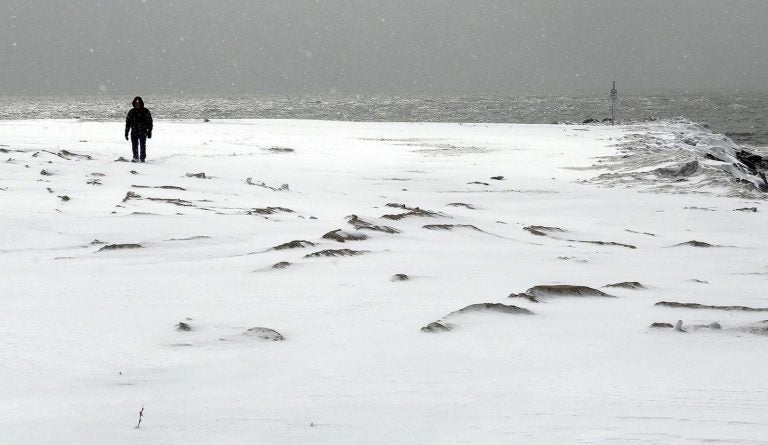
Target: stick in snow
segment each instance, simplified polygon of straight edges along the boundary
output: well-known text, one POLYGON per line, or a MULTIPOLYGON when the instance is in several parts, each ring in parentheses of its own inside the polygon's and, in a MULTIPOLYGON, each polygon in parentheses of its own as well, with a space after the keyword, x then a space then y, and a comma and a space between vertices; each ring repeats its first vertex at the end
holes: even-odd
POLYGON ((137 430, 138 428, 139 430, 143 415, 144 405, 142 405, 142 407, 139 413, 139 417, 138 422, 136 428, 137 430))

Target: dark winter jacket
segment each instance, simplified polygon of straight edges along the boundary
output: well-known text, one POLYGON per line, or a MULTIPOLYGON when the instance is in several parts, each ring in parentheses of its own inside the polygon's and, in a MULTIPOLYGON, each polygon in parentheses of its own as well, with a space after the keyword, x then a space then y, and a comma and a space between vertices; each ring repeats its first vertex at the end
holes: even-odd
POLYGON ((143 106, 143 101, 140 97, 136 97, 133 102, 134 103, 138 102, 141 106, 138 108, 132 108, 128 113, 126 118, 125 135, 127 136, 131 128, 135 132, 141 132, 145 131, 150 135, 153 127, 153 123, 150 111, 143 106))

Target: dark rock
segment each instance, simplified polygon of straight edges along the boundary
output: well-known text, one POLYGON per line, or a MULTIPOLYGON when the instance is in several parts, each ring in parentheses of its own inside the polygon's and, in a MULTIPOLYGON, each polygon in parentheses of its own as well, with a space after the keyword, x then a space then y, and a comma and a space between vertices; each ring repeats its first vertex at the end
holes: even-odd
POLYGON ((185 176, 188 177, 193 177, 202 179, 206 179, 207 177, 205 173, 203 172, 199 172, 201 173, 186 173, 185 176))
POLYGON ((64 202, 70 201, 72 199, 69 196, 65 195, 58 195, 59 198, 64 202))
POLYGON ((625 229, 625 231, 632 233, 645 235, 655 237, 656 235, 652 233, 647 232, 643 232, 635 231, 629 229, 625 229))
POLYGON ((717 322, 715 322, 708 324, 694 325, 693 328, 696 329, 704 329, 721 330, 722 326, 717 322))
POLYGON ((586 263, 589 261, 582 259, 581 259, 574 257, 562 256, 557 257, 557 259, 565 261, 568 261, 573 260, 574 262, 581 263, 586 263))
POLYGON ((269 250, 281 250, 299 248, 304 248, 308 246, 313 246, 316 244, 310 241, 302 240, 292 240, 294 241, 287 242, 274 247, 269 250))
POLYGON ((499 180, 498 181, 504 180, 504 176, 494 176, 489 179, 495 180, 499 180))
POLYGON ((423 228, 430 230, 445 230, 449 231, 458 228, 464 228, 474 230, 480 232, 484 232, 474 225, 462 224, 433 224, 431 225, 424 225, 423 228))
POLYGON ((285 147, 270 147, 267 151, 278 153, 287 153, 294 152, 295 150, 291 148, 285 147))
POLYGON ((407 281, 409 280, 409 276, 406 274, 399 273, 394 275, 389 280, 394 282, 397 281, 407 281))
POLYGON ((475 210, 475 208, 473 205, 464 203, 448 203, 447 206, 458 207, 463 207, 468 209, 475 210))
POLYGON ((93 179, 88 180, 85 182, 89 185, 102 185, 101 181, 99 179, 95 178, 93 179))
POLYGON ((696 278, 688 280, 688 281, 701 284, 709 284, 709 282, 705 280, 695 279, 696 278))
POLYGON ((97 239, 94 239, 91 243, 90 241, 90 245, 97 245, 108 244, 105 242, 101 241, 97 239))
POLYGON ((129 160, 123 157, 120 157, 118 158, 113 162, 129 162, 129 160))
POLYGON ((274 187, 267 185, 263 182, 262 181, 256 182, 254 182, 252 178, 248 177, 245 181, 248 185, 252 185, 261 187, 269 189, 275 191, 289 191, 289 185, 287 184, 283 184, 279 187, 274 187))
POLYGON ((156 186, 136 185, 135 184, 130 186, 133 188, 149 188, 162 189, 173 190, 186 191, 186 189, 182 187, 176 186, 164 185, 160 186, 156 186))
POLYGON ((739 208, 734 210, 735 211, 752 212, 756 212, 758 211, 757 207, 747 207, 743 208, 739 208))
POLYGON ((598 122, 600 121, 594 118, 588 118, 584 120, 583 119, 582 124, 600 123, 598 122))
POLYGON ((544 232, 567 232, 560 228, 556 227, 540 226, 535 225, 533 226, 528 226, 523 228, 523 230, 527 231, 534 235, 540 236, 544 236, 548 235, 544 232))
POLYGON ((364 254, 369 252, 362 250, 340 249, 327 249, 324 250, 305 255, 304 258, 323 257, 330 257, 351 256, 355 256, 364 254))
POLYGON ((157 198, 147 197, 143 199, 150 201, 164 202, 166 203, 175 205, 183 207, 195 207, 195 205, 185 199, 175 198, 157 198))
POLYGON ((524 293, 515 294, 517 293, 512 293, 508 295, 508 298, 520 298, 529 300, 529 301, 534 303, 538 303, 542 302, 538 298, 531 295, 524 293))
POLYGON ((143 246, 139 244, 131 243, 124 244, 113 244, 105 245, 96 252, 108 251, 113 250, 134 249, 143 248, 143 246))
POLYGON ((51 193, 54 193, 54 190, 49 187, 46 187, 46 189, 49 193, 53 194, 51 193))
POLYGON ((276 263, 271 267, 274 269, 282 269, 286 268, 291 265, 291 263, 286 261, 282 261, 277 263, 276 263))
POLYGON ((491 184, 487 183, 478 181, 467 182, 468 186, 469 185, 473 184, 489 186, 491 184))
POLYGON ((133 175, 138 175, 138 172, 134 170, 129 171, 129 173, 133 175))
POLYGON ((707 153, 705 156, 706 159, 711 160, 722 162, 727 162, 723 160, 716 157, 710 153, 707 153))
POLYGON ((43 169, 40 171, 40 175, 45 176, 53 176, 53 173, 47 170, 43 169))
POLYGON ((716 246, 708 243, 695 240, 693 240, 686 242, 677 244, 671 247, 685 246, 689 246, 694 247, 703 248, 718 247, 716 246))
POLYGON ((76 158, 88 160, 92 160, 92 157, 89 155, 84 155, 71 152, 67 150, 60 150, 57 154, 57 156, 67 159, 76 158))
POLYGON ((323 239, 329 239, 334 240, 338 242, 355 241, 359 241, 368 239, 368 236, 364 234, 357 234, 346 232, 341 229, 337 229, 327 233, 322 236, 323 239))
POLYGON ((626 289, 643 289, 645 288, 641 283, 637 282, 618 282, 620 283, 609 284, 603 287, 625 288, 626 289))
POLYGON ((695 303, 684 303, 674 302, 662 301, 656 303, 655 306, 661 306, 675 308, 702 309, 733 311, 758 312, 764 312, 768 311, 768 308, 757 308, 733 305, 731 306, 726 306, 706 305, 695 303))
POLYGON ((247 211, 246 214, 251 215, 255 214, 262 215, 269 215, 274 214, 278 212, 289 213, 294 213, 294 211, 290 209, 282 207, 267 207, 265 208, 257 208, 247 211))
POLYGON ((130 191, 128 191, 122 202, 126 202, 131 199, 141 199, 142 197, 138 194, 134 192, 130 191))
POLYGON ((672 329, 674 326, 672 324, 663 322, 654 322, 648 327, 653 328, 667 328, 672 329))
POLYGON ((176 326, 176 330, 179 331, 187 332, 192 330, 191 326, 188 324, 184 322, 179 322, 176 326))
POLYGON ((396 220, 400 220, 407 217, 428 217, 445 216, 440 213, 432 211, 425 210, 418 208, 409 209, 408 212, 397 214, 386 214, 381 217, 385 219, 396 220))
POLYGON ((105 177, 106 175, 102 173, 98 172, 95 172, 91 173, 87 176, 94 177, 105 177))
POLYGON ((598 241, 586 240, 569 240, 567 241, 575 242, 591 244, 599 245, 603 245, 623 247, 631 249, 636 249, 636 246, 621 243, 613 242, 598 241))
POLYGON ((527 290, 521 294, 510 294, 508 298, 523 298, 533 302, 540 302, 542 298, 561 297, 606 297, 615 298, 614 296, 605 293, 599 290, 590 287, 573 285, 537 285, 527 290))
POLYGON ((264 340, 273 341, 281 341, 285 339, 281 334, 274 330, 269 328, 259 327, 253 327, 245 331, 242 335, 253 337, 264 340))
POLYGON ((512 305, 507 305, 499 303, 478 303, 476 304, 472 304, 456 311, 452 312, 443 318, 446 318, 460 314, 476 312, 496 312, 508 314, 514 314, 533 315, 534 313, 528 309, 512 305))
POLYGON ((369 222, 361 219, 356 215, 353 214, 347 217, 348 223, 352 225, 355 229, 360 230, 366 230, 377 231, 392 234, 400 233, 397 229, 388 226, 380 225, 376 225, 369 222))
MULTIPOLYGON (((188 207, 197 207, 191 202, 183 199, 175 198, 160 198, 148 197, 144 199, 157 202, 162 202, 179 206, 188 207)), ((199 209, 204 210, 211 210, 204 207, 198 207, 199 209)), ((177 215, 181 215, 184 213, 177 213, 177 215)))
POLYGON ((751 174, 756 174, 760 170, 768 169, 768 160, 764 160, 761 156, 751 153, 745 150, 740 150, 736 155, 737 159, 745 165, 749 170, 751 174))
POLYGON ((177 198, 163 198, 147 197, 143 199, 146 199, 152 201, 169 203, 180 206, 189 207, 195 207, 195 205, 189 201, 177 198))
POLYGON ((658 175, 666 177, 687 177, 692 175, 696 173, 699 169, 699 164, 697 160, 693 160, 679 166, 673 167, 665 167, 659 168, 654 170, 658 175))
POLYGON ((447 324, 445 324, 435 321, 437 322, 432 322, 425 326, 421 328, 421 332, 433 333, 446 332, 451 331, 451 327, 447 324))

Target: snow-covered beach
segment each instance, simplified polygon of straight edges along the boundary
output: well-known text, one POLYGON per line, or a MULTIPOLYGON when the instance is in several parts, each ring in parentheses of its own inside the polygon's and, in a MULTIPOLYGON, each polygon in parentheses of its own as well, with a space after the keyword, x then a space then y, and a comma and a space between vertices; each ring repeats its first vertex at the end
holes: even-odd
POLYGON ((120 122, 0 121, 0 299, 0 443, 10 443, 398 443, 768 443, 767 318, 768 245, 764 194, 751 185, 752 177, 732 167, 730 141, 684 121, 619 126, 330 122, 289 120, 159 121, 149 145, 147 165, 114 161, 131 156, 120 122), (663 301, 735 308, 657 306, 663 301), (649 325, 681 321, 684 332, 649 325), (135 428, 143 405, 142 427, 135 428))

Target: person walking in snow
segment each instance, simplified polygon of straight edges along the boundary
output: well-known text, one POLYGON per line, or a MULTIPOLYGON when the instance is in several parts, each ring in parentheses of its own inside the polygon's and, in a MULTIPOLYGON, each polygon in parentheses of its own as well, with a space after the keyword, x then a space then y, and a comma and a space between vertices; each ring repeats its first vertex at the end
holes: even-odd
POLYGON ((137 96, 132 101, 133 108, 128 113, 126 118, 125 135, 127 141, 129 138, 129 130, 131 130, 131 138, 133 157, 131 162, 145 162, 146 156, 146 139, 152 137, 153 122, 150 111, 144 107, 144 103, 141 97, 137 96))

